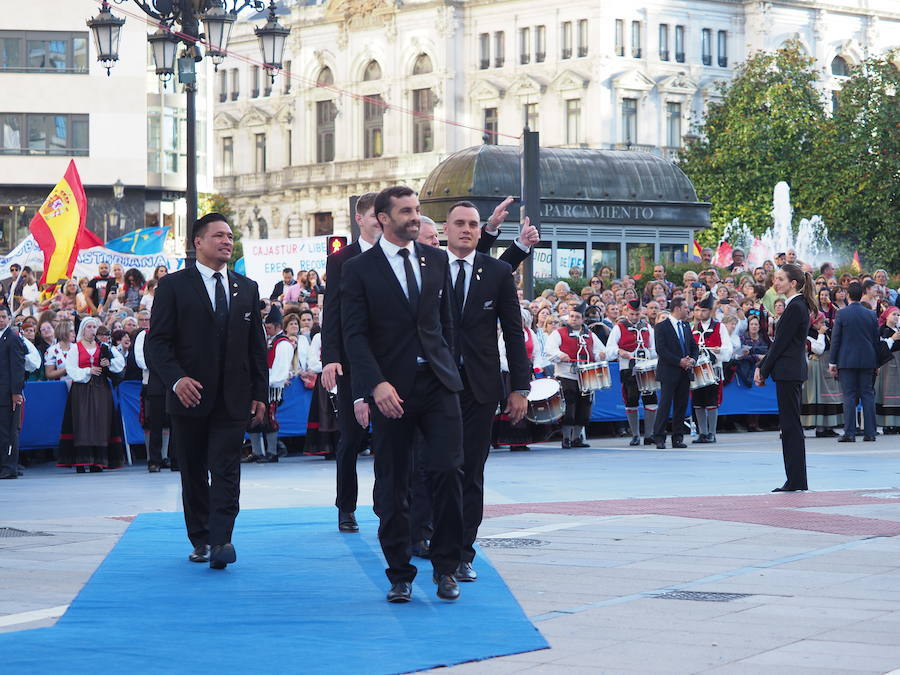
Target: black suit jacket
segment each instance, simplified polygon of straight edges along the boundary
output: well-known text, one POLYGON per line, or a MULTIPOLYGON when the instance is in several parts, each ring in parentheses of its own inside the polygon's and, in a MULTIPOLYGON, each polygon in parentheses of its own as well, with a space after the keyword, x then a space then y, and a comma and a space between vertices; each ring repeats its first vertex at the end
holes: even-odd
POLYGON ((483 253, 476 253, 473 263, 473 272, 462 315, 457 324, 456 336, 470 388, 478 403, 496 403, 502 397, 497 327, 499 320, 505 343, 512 391, 528 390, 530 386, 530 365, 526 353, 520 308, 510 266, 483 253))
POLYGON ((880 339, 877 319, 874 311, 867 309, 858 302, 853 302, 837 311, 831 339, 830 362, 840 368, 873 369, 877 368, 877 345, 880 339))
POLYGON ((228 271, 226 291, 230 296, 226 353, 221 355, 212 304, 199 271, 194 266, 161 277, 155 294, 149 334, 145 344, 145 356, 149 367, 159 375, 166 389, 167 409, 170 414, 201 417, 211 413, 217 400, 219 383, 223 386, 224 411, 232 420, 248 420, 251 401, 267 401, 268 373, 266 358, 267 347, 259 309, 258 284, 241 275, 228 271), (186 375, 199 381, 203 387, 201 402, 196 408, 184 408, 172 390, 174 384, 186 375), (220 373, 220 362, 225 364, 224 372, 220 373))
POLYGON ((771 375, 774 381, 806 381, 808 369, 807 365, 806 340, 810 324, 809 309, 804 299, 800 297, 789 302, 776 325, 774 340, 758 369, 764 379, 771 375))
MULTIPOLYGON (((498 259, 509 264, 513 271, 532 253, 524 251, 514 242, 500 255, 498 259)), ((483 225, 480 239, 476 249, 480 253, 489 254, 492 246, 499 236, 499 230, 497 235, 489 234, 483 225)))
POLYGON ((344 347, 351 367, 353 398, 370 397, 375 386, 384 381, 393 385, 401 398, 408 398, 414 385, 419 344, 430 367, 446 388, 457 393, 463 387, 453 355, 454 332, 451 311, 452 294, 446 252, 433 247, 415 243, 415 259, 411 262, 420 264, 421 284, 418 312, 416 316, 379 244, 344 263, 341 283, 341 316, 344 347))
POLYGON ((688 353, 684 354, 675 328, 670 320, 667 319, 655 325, 654 330, 654 342, 658 358, 657 371, 657 378, 661 383, 676 382, 680 377, 690 375, 678 364, 685 355, 695 360, 699 357, 699 348, 692 335, 691 328, 687 322, 682 322, 684 336, 688 353))
POLYGON ((332 363, 341 363, 345 376, 349 375, 348 369, 349 365, 344 356, 342 333, 341 306, 341 282, 344 263, 361 254, 360 243, 356 241, 337 252, 327 256, 326 269, 327 285, 323 303, 322 347, 321 356, 323 366, 332 363))
POLYGON ((22 394, 25 381, 25 359, 26 349, 21 337, 14 333, 11 327, 8 327, 0 338, 0 385, 0 406, 11 406, 11 396, 15 394, 22 394))

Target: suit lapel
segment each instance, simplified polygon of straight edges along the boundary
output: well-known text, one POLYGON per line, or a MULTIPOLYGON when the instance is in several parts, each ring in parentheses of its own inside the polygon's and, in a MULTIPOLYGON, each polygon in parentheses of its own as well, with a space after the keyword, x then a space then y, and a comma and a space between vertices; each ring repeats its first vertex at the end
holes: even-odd
POLYGON ((202 305, 206 308, 209 313, 210 317, 214 319, 214 310, 205 286, 202 276, 196 267, 193 267, 188 270, 188 276, 194 289, 198 294, 202 305))
POLYGON ((412 310, 411 305, 389 263, 383 250, 380 245, 376 245, 374 255, 376 265, 386 277, 387 284, 397 296, 407 310, 412 314, 412 310))

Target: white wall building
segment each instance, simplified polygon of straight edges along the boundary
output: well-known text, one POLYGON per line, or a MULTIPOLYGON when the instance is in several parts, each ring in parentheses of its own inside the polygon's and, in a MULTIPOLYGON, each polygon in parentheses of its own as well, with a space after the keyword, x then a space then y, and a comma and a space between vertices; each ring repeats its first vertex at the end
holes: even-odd
POLYGON ((245 58, 230 59, 216 81, 215 148, 215 188, 231 198, 241 227, 252 236, 300 236, 348 231, 350 220, 348 196, 402 181, 418 189, 431 169, 452 152, 484 141, 514 144, 525 123, 541 132, 542 146, 638 149, 670 157, 677 152, 692 116, 700 115, 719 82, 731 78, 734 66, 754 50, 773 50, 792 38, 800 41, 827 74, 826 89, 839 89, 841 76, 829 74, 836 56, 851 64, 900 44, 900 7, 895 0, 774 1, 700 0, 649 0, 643 3, 537 2, 526 0, 330 0, 312 3, 287 0, 278 19, 292 29, 285 52, 285 70, 272 86, 257 65, 260 58, 251 22, 243 21, 234 28, 229 49, 245 58), (433 122, 415 112, 435 115, 433 122))

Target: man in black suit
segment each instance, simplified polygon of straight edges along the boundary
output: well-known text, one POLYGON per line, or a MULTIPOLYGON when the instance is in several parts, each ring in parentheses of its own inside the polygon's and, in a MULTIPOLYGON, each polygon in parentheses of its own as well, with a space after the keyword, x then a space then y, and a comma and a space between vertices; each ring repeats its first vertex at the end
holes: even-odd
POLYGON ((674 407, 671 418, 673 448, 686 448, 683 438, 685 413, 688 401, 693 367, 699 355, 698 345, 693 338, 690 325, 685 320, 688 314, 684 298, 678 297, 672 300, 669 318, 657 324, 654 329, 654 342, 658 358, 657 377, 661 386, 658 412, 654 427, 654 435, 658 449, 665 449, 666 425, 673 403, 674 407))
POLYGON ((359 532, 359 527, 355 515, 358 493, 358 482, 356 468, 357 457, 368 431, 359 425, 355 418, 349 361, 344 350, 341 318, 342 268, 347 261, 372 248, 381 234, 381 226, 374 212, 374 204, 377 193, 371 192, 359 197, 356 204, 356 220, 360 233, 359 240, 328 256, 326 264, 327 285, 324 300, 321 356, 323 365, 322 382, 324 389, 330 390, 337 386, 339 439, 335 454, 336 464, 336 497, 335 504, 338 509, 338 529, 342 532, 359 532))
POLYGON ((169 413, 181 473, 184 510, 188 536, 195 549, 189 557, 194 562, 209 562, 211 568, 222 569, 237 559, 231 540, 234 524, 239 508, 240 452, 248 422, 260 423, 266 411, 268 376, 265 339, 259 309, 258 284, 226 268, 233 251, 233 233, 222 214, 210 213, 194 222, 193 235, 198 264, 159 278, 145 351, 149 367, 159 373, 167 393, 166 408, 169 413))
POLYGON ((814 302, 812 277, 795 264, 786 263, 774 274, 773 285, 775 292, 786 297, 786 306, 776 325, 774 339, 762 362, 758 366, 754 376, 755 383, 760 386, 770 374, 775 382, 786 482, 772 492, 808 490, 804 436, 800 416, 801 395, 802 385, 808 375, 806 344, 810 321, 810 308, 814 302))
POLYGON ((845 424, 844 433, 838 442, 854 442, 856 433, 856 410, 858 402, 862 406, 864 425, 864 441, 875 442, 877 432, 875 408, 874 381, 877 369, 877 346, 880 339, 875 312, 865 307, 860 303, 863 293, 863 286, 858 282, 851 282, 848 287, 849 304, 837 312, 831 340, 829 372, 839 378, 843 399, 843 407, 845 424))
POLYGON ((298 283, 294 278, 294 273, 292 268, 284 268, 282 272, 282 280, 276 283, 270 296, 270 300, 273 301, 280 300, 286 289, 295 284, 298 283))
POLYGON ((433 487, 435 529, 431 547, 431 558, 440 599, 458 599, 459 589, 454 575, 459 565, 462 536, 462 424, 458 393, 463 388, 453 349, 452 298, 447 255, 438 249, 414 243, 419 231, 419 201, 409 187, 395 186, 378 193, 374 209, 384 231, 377 245, 344 264, 341 282, 341 320, 346 353, 351 366, 355 414, 360 425, 368 427, 371 402, 375 464, 374 505, 380 520, 379 539, 388 565, 387 574, 392 586, 387 596, 388 602, 409 602, 417 569, 410 562, 410 528, 408 496, 414 431, 418 428, 425 440, 427 466, 433 487))
POLYGON ((502 397, 497 327, 499 321, 505 343, 511 390, 504 405, 512 424, 518 423, 525 414, 530 386, 530 363, 526 353, 520 308, 510 266, 483 253, 475 252, 481 234, 480 217, 474 204, 462 200, 451 207, 445 224, 453 296, 456 354, 464 387, 460 395, 463 424, 464 472, 463 483, 463 509, 464 531, 462 558, 456 574, 457 581, 474 582, 478 577, 472 565, 475 555, 474 544, 483 516, 484 488, 484 470, 490 447, 492 421, 502 397))
POLYGON ((0 479, 18 479, 18 419, 24 399, 23 394, 25 379, 25 358, 26 348, 23 341, 10 326, 10 309, 5 306, 0 306, 0 479))

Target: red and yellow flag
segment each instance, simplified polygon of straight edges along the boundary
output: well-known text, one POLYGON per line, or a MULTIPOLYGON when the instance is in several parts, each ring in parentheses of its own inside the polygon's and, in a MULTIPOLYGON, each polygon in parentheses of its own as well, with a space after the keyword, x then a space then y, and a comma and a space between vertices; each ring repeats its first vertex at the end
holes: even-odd
POLYGON ((44 255, 44 270, 40 283, 54 283, 62 279, 70 278, 76 263, 79 247, 77 242, 85 227, 87 208, 85 193, 74 161, 71 161, 63 177, 51 192, 31 221, 29 228, 44 255))
POLYGON ((855 251, 852 259, 851 268, 855 273, 859 274, 862 270, 859 257, 858 251, 855 251))

